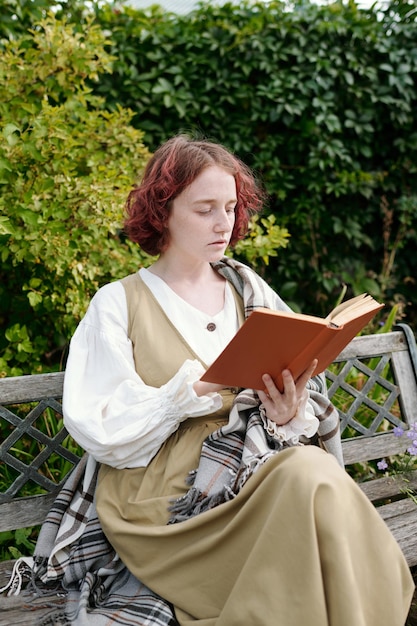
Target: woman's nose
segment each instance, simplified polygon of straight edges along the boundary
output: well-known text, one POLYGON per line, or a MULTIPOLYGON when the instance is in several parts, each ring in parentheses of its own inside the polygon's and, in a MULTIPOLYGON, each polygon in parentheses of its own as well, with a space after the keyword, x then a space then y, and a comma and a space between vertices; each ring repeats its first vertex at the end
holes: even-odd
POLYGON ((216 223, 216 228, 221 232, 227 231, 230 230, 231 226, 229 218, 229 216, 226 210, 222 210, 220 211, 218 219, 216 223))

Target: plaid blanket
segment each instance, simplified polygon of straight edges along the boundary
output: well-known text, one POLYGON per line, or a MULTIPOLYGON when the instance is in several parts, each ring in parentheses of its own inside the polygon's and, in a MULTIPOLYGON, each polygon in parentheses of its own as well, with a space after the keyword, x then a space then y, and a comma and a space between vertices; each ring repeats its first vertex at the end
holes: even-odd
MULTIPOLYGON (((42 527, 33 559, 21 561, 23 566, 31 565, 34 580, 43 583, 43 592, 56 583, 66 590, 65 618, 69 624, 100 626, 108 623, 147 626, 178 625, 172 607, 130 574, 106 539, 97 516, 94 501, 98 464, 86 455, 71 474, 55 502, 42 527)), ((243 390, 236 398, 228 423, 208 437, 203 444, 199 467, 189 476, 190 490, 173 504, 170 523, 176 523, 225 502, 236 495, 254 472, 271 457, 289 444, 277 442, 267 434, 256 394, 251 390, 243 390)), ((232 283, 243 297, 246 315, 259 306, 280 309, 287 308, 275 293, 249 268, 233 260, 225 259, 215 265, 216 269, 232 283)), ((309 381, 309 395, 320 423, 316 442, 332 454, 343 464, 339 431, 339 415, 326 396, 324 378, 320 376, 309 381)), ((51 618, 62 624, 63 616, 57 614, 51 618)))
MULTIPOLYGON (((228 424, 215 431, 203 442, 199 466, 188 476, 189 491, 174 502, 170 509, 172 514, 169 523, 175 523, 183 521, 227 501, 236 496, 253 473, 272 456, 281 450, 294 445, 303 445, 303 443, 294 444, 278 441, 269 435, 266 429, 265 417, 259 409, 259 401, 254 391, 247 389, 238 393, 230 414, 228 424)), ((310 402, 315 406, 315 415, 320 420, 315 443, 332 453, 343 465, 339 433, 339 415, 326 397, 320 393, 321 388, 320 381, 312 379, 309 383, 310 402)))
POLYGON ((58 590, 63 590, 66 596, 65 603, 59 607, 53 607, 43 621, 37 622, 38 626, 54 624, 84 626, 106 626, 110 623, 128 626, 178 626, 172 607, 135 578, 126 568, 104 535, 95 508, 94 495, 99 465, 86 454, 71 474, 56 499, 41 529, 33 558, 21 558, 15 566, 14 575, 9 583, 10 588, 9 595, 15 595, 21 591, 20 586, 15 584, 30 576, 31 581, 27 590, 45 596, 58 590))

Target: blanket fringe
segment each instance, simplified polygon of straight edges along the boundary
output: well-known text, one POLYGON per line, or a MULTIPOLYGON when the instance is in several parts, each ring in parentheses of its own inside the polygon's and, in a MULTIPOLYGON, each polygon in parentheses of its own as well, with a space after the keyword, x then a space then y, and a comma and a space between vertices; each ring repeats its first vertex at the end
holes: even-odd
POLYGON ((15 561, 8 583, 2 588, 0 588, 0 594, 7 591, 7 597, 20 595, 24 581, 31 579, 33 563, 33 557, 21 557, 15 561))
MULTIPOLYGON (((236 473, 230 472, 233 479, 229 485, 224 485, 219 492, 209 495, 204 493, 196 487, 192 486, 187 493, 174 501, 168 510, 172 514, 167 524, 172 524, 184 521, 211 509, 219 505, 234 499, 247 481, 268 459, 274 456, 274 452, 270 452, 259 457, 254 457, 249 464, 243 467, 236 473)), ((195 472, 190 472, 189 478, 195 478, 195 472)))
POLYGON ((206 495, 196 488, 192 488, 183 496, 175 501, 169 508, 172 515, 167 524, 172 524, 185 521, 197 515, 213 508, 232 499, 237 495, 229 486, 225 486, 220 492, 210 496, 206 495))
POLYGON ((197 469, 195 469, 190 471, 186 479, 186 485, 191 487, 194 483, 197 475, 197 469))
POLYGON ((8 583, 2 588, 0 588, 0 594, 7 592, 7 597, 20 595, 22 592, 28 595, 33 595, 37 597, 47 597, 61 592, 63 597, 66 593, 62 588, 60 581, 46 582, 42 581, 42 573, 46 572, 47 558, 21 557, 14 562, 8 583))

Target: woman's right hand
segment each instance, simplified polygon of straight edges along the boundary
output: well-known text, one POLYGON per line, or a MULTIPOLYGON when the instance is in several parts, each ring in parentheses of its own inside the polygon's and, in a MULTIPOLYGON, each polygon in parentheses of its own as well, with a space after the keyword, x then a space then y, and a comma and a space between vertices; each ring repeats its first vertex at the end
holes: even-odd
POLYGON ((262 377, 266 390, 257 390, 258 396, 262 403, 268 418, 279 426, 284 425, 293 419, 298 413, 302 406, 305 411, 305 407, 308 397, 308 393, 306 387, 308 381, 311 377, 317 366, 317 359, 315 359, 305 371, 300 376, 297 380, 293 379, 291 372, 287 369, 282 372, 282 376, 284 389, 280 392, 270 375, 264 374, 262 377))

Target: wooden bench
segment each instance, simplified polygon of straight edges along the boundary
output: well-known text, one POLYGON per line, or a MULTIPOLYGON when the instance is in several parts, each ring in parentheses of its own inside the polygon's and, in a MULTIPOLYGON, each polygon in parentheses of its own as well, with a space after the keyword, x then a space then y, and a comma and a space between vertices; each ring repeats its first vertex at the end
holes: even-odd
MULTIPOLYGON (((367 478, 359 485, 374 504, 398 541, 410 566, 417 566, 417 504, 403 493, 404 485, 412 489, 417 488, 417 470, 410 472, 405 483, 404 475, 388 476, 375 469, 376 461, 405 452, 411 441, 406 437, 398 437, 393 432, 395 425, 407 429, 417 418, 417 351, 414 337, 409 326, 399 324, 393 332, 356 337, 341 354, 326 374, 330 396, 339 409, 345 461, 348 472, 353 466, 355 479, 367 478)), ((68 471, 77 463, 82 452, 68 447, 68 437, 61 420, 61 399, 64 373, 53 373, 0 379, 0 417, 3 433, 10 432, 0 447, 1 481, 8 486, 0 496, 0 532, 35 526, 41 524, 60 486, 45 468, 54 460, 65 465, 68 471), (28 485, 37 485, 42 495, 22 496, 28 485)), ((22 597, 0 597, 0 626, 41 623, 54 602, 63 603, 63 598, 58 595, 47 599, 22 597)), ((13 562, 0 562, 0 588, 5 584, 9 576, 13 562)))

